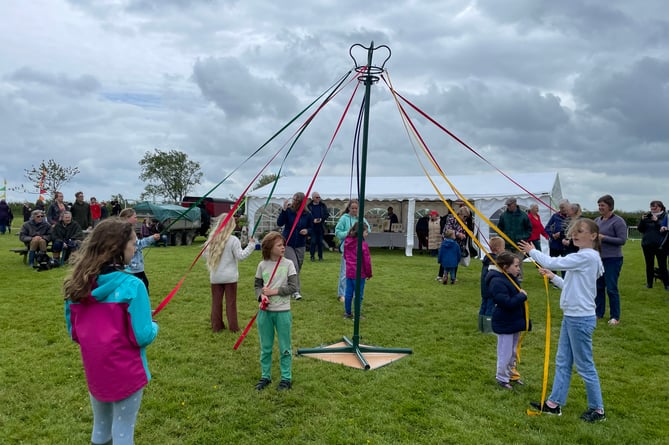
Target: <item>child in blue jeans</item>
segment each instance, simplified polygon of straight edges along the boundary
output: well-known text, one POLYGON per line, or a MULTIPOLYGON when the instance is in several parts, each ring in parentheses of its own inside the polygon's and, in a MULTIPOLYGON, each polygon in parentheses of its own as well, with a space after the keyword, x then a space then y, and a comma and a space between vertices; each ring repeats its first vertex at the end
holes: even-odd
MULTIPOLYGON (((358 256, 357 258, 358 248, 358 224, 357 222, 352 225, 344 242, 344 258, 346 265, 345 311, 344 318, 352 319, 352 303, 356 279, 358 256)), ((362 260, 360 276, 360 287, 359 291, 360 297, 360 301, 362 302, 366 280, 372 278, 372 271, 371 258, 368 245, 364 239, 368 233, 365 228, 363 232, 362 249, 362 260)))
POLYGON ((568 236, 579 250, 564 257, 550 257, 535 249, 533 244, 520 241, 519 247, 542 266, 539 272, 549 278, 553 284, 562 289, 560 297, 560 306, 563 312, 563 316, 555 361, 555 373, 551 394, 543 404, 532 402, 532 406, 548 414, 561 415, 561 406, 566 404, 574 366, 584 382, 587 397, 588 409, 581 415, 581 419, 587 422, 598 422, 606 419, 600 382, 593 358, 592 336, 597 323, 595 310, 596 280, 605 273, 599 252, 600 247, 599 226, 590 219, 580 218, 570 224, 568 236), (564 279, 554 274, 551 269, 567 271, 564 279))

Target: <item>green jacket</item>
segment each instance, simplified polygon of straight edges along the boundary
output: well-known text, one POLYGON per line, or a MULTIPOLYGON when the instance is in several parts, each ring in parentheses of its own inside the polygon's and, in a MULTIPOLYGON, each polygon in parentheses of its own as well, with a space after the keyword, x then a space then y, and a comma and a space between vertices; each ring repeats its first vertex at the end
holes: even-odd
MULTIPOLYGON (((504 211, 501 215, 497 225, 502 232, 516 244, 522 240, 526 240, 530 237, 532 229, 529 218, 526 213, 517 208, 515 212, 504 211)), ((506 249, 514 250, 514 247, 505 241, 505 245, 506 249)))

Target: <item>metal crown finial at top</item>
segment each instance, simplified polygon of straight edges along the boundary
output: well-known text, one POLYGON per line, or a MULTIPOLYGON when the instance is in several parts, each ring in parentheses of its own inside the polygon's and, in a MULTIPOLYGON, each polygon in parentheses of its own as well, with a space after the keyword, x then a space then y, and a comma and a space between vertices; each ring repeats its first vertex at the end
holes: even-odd
POLYGON ((368 48, 359 43, 352 45, 349 49, 349 54, 355 65, 355 71, 362 75, 357 78, 361 81, 369 81, 373 83, 377 82, 379 78, 378 74, 381 74, 385 69, 385 64, 390 58, 392 53, 389 47, 385 45, 374 46, 373 40, 368 48), (373 52, 381 49, 385 49, 387 52, 387 56, 383 61, 382 66, 372 65, 373 52), (358 62, 353 54, 354 49, 358 47, 367 51, 368 59, 367 64, 362 65, 358 62))

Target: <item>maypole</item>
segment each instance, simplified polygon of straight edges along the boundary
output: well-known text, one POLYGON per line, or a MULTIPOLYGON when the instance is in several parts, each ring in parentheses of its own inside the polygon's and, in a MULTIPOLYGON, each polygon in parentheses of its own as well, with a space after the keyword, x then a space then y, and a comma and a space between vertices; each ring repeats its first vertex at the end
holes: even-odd
MULTIPOLYGON (((355 64, 355 71, 359 73, 358 80, 365 85, 362 147, 361 160, 357 246, 357 258, 362 258, 363 246, 364 214, 366 171, 368 144, 371 86, 379 81, 379 76, 384 70, 385 64, 391 56, 390 48, 384 44, 374 48, 373 40, 368 48, 360 44, 355 44, 350 47, 349 54, 355 64), (367 65, 359 65, 352 53, 356 46, 367 50, 367 65), (374 50, 387 49, 388 55, 380 66, 372 65, 374 50)), ((302 348, 297 350, 297 355, 346 354, 351 354, 355 356, 363 369, 367 370, 371 367, 365 354, 379 356, 387 355, 389 359, 385 364, 389 363, 404 355, 411 354, 413 350, 405 348, 384 348, 360 344, 359 326, 361 305, 360 290, 362 261, 357 261, 354 300, 354 331, 352 340, 343 337, 343 346, 332 345, 318 348, 302 348)))

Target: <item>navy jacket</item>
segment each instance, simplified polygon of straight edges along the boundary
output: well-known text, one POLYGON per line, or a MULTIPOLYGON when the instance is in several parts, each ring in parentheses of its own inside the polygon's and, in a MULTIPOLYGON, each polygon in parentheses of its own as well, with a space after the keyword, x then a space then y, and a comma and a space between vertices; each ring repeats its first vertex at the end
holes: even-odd
POLYGON ((459 262, 461 258, 461 252, 460 247, 455 240, 446 237, 443 241, 439 249, 438 254, 438 263, 446 269, 453 269, 458 267, 459 262))
POLYGON ((567 220, 565 216, 558 212, 553 214, 550 218, 548 222, 545 226, 545 230, 549 236, 549 248, 554 251, 563 251, 564 247, 561 241, 565 238, 566 222, 567 220), (553 234, 560 232, 560 235, 558 239, 553 239, 553 234))
POLYGON ((486 278, 488 289, 493 298, 495 305, 492 316, 492 328, 494 333, 499 334, 509 334, 524 331, 526 327, 525 318, 525 307, 524 303, 527 299, 527 296, 519 292, 516 288, 505 275, 497 270, 490 270, 486 278))
POLYGON ((325 224, 329 216, 329 212, 326 205, 322 202, 316 205, 311 201, 307 206, 307 208, 311 214, 312 230, 322 234, 326 232, 325 228, 325 224), (315 224, 314 225, 313 220, 318 218, 322 219, 321 223, 315 224))
POLYGON ((282 234, 287 240, 286 245, 294 248, 305 247, 306 243, 306 235, 302 235, 299 233, 302 229, 306 229, 310 230, 313 226, 312 221, 312 216, 308 211, 304 210, 299 219, 290 239, 288 237, 298 214, 291 208, 285 210, 282 210, 277 219, 277 225, 283 228, 282 234))

